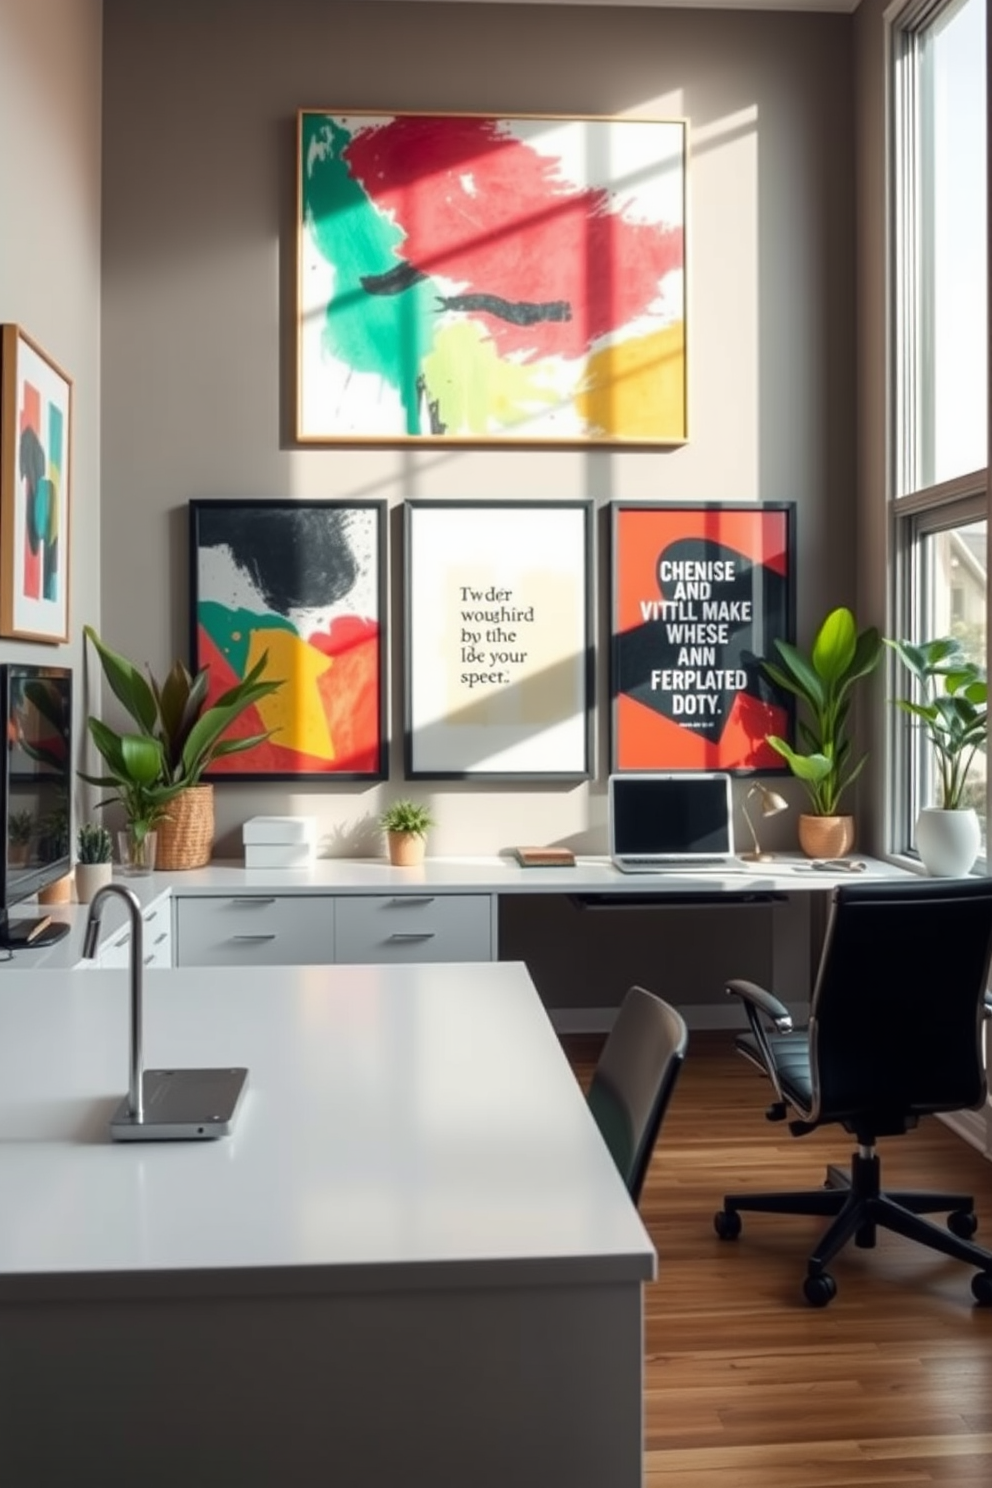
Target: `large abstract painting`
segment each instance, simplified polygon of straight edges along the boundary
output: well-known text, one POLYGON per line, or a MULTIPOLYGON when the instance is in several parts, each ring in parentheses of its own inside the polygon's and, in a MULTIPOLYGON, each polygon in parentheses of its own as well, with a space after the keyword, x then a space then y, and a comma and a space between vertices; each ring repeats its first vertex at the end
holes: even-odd
POLYGON ((269 779, 378 779, 386 775, 385 692, 385 503, 290 500, 202 500, 190 502, 191 632, 194 668, 209 668, 211 701, 231 686, 267 652, 267 676, 283 680, 282 688, 239 716, 230 733, 244 737, 271 730, 268 741, 215 762, 210 778, 269 779))
POLYGON ((686 128, 684 122, 630 119, 300 111, 298 134, 298 436, 301 441, 372 440, 637 444, 676 444, 686 439, 684 236, 686 128))
POLYGON ((615 771, 665 769, 781 772, 788 767, 766 741, 767 733, 793 737, 791 700, 763 675, 761 658, 775 656, 775 639, 794 640, 793 535, 794 506, 789 503, 746 506, 618 505, 613 505, 612 556, 612 766, 615 771))
POLYGON ((591 773, 591 711, 594 692, 592 590, 592 506, 590 502, 476 502, 408 501, 405 510, 405 573, 406 773, 412 777, 584 779, 591 773))
POLYGON ((0 633, 7 637, 56 643, 69 640, 69 491, 72 381, 50 357, 16 325, 4 325, 0 339, 0 599, 0 633))

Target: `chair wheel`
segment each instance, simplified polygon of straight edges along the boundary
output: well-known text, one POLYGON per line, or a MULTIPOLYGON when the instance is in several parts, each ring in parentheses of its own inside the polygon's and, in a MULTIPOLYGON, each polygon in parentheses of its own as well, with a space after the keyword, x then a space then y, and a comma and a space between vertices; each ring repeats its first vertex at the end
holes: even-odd
POLYGON ((992 1306, 992 1272, 977 1272, 972 1279, 972 1292, 976 1302, 982 1306, 992 1306))
POLYGON ((836 1284, 830 1274, 825 1271, 814 1275, 809 1275, 804 1279, 803 1288, 805 1299, 811 1306, 821 1308, 827 1306, 836 1294, 836 1284))
POLYGON ((972 1211, 960 1210, 950 1213, 947 1219, 947 1226, 951 1233, 959 1238, 967 1240, 972 1238, 976 1232, 978 1227, 977 1217, 972 1211))
POLYGON ((716 1233, 720 1239, 729 1241, 737 1239, 741 1233, 742 1223, 739 1214, 735 1211, 721 1210, 714 1215, 714 1226, 716 1233))

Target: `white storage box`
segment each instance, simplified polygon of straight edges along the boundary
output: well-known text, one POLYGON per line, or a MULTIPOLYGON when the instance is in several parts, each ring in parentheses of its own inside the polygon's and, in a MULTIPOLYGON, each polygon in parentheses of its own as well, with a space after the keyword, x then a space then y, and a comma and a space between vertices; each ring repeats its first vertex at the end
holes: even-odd
POLYGON ((302 843, 247 843, 244 852, 246 869, 259 868, 273 869, 284 868, 301 868, 309 866, 314 860, 314 850, 312 844, 302 843))
POLYGON ((272 845, 305 844, 311 848, 315 847, 317 839, 317 825, 315 816, 258 816, 248 819, 243 826, 243 843, 272 845))

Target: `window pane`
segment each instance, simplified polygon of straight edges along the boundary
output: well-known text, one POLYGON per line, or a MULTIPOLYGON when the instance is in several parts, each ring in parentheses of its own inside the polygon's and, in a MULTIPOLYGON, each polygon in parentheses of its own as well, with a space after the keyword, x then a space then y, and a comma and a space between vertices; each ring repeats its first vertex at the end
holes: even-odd
POLYGON ((968 0, 949 7, 922 36, 921 58, 920 200, 926 217, 922 226, 921 277, 920 486, 943 482, 987 465, 987 340, 985 0, 968 0))
MULTIPOLYGON (((921 640, 953 635, 961 641, 969 659, 986 668, 987 650, 986 599, 986 520, 928 533, 921 541, 922 593, 921 640)), ((918 751, 914 774, 918 777, 917 806, 939 804, 938 785, 931 755, 922 736, 917 735, 918 751)), ((976 807, 982 831, 982 855, 985 851, 985 803, 986 757, 984 749, 974 756, 965 791, 966 804, 976 807)))

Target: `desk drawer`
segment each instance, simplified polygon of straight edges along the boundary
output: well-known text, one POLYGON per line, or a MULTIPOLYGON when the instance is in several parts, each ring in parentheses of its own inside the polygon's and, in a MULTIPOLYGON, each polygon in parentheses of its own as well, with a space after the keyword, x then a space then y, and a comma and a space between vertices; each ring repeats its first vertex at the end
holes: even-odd
MULTIPOLYGON (((168 900, 163 897, 143 911, 142 947, 143 963, 146 967, 170 967, 172 963, 171 910, 168 900)), ((130 965, 131 924, 127 923, 113 933, 101 944, 96 963, 101 967, 120 967, 130 965)))
POLYGON ((403 894, 375 896, 340 895, 335 902, 335 961, 369 963, 491 960, 493 956, 492 901, 488 894, 464 895, 403 894))
POLYGON ((242 895, 220 898, 178 898, 176 908, 177 964, 181 966, 325 964, 334 960, 333 901, 325 896, 242 895))

